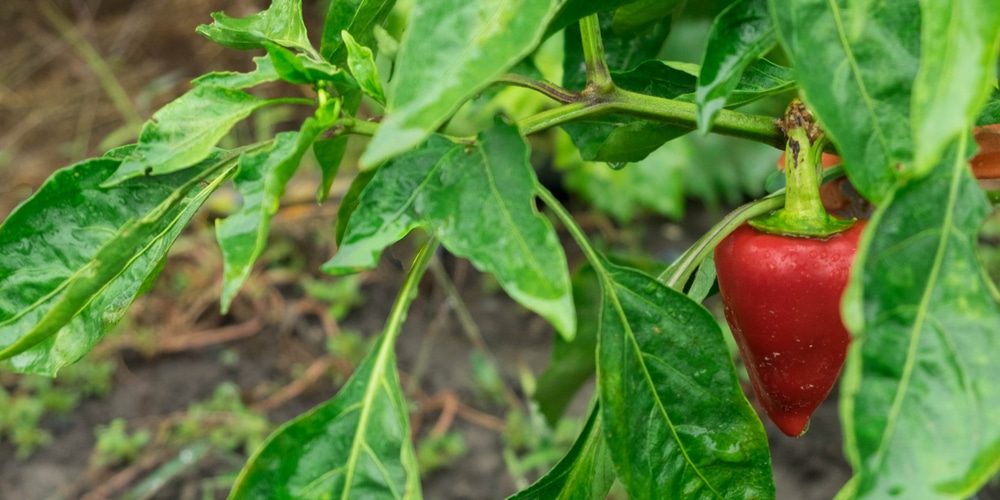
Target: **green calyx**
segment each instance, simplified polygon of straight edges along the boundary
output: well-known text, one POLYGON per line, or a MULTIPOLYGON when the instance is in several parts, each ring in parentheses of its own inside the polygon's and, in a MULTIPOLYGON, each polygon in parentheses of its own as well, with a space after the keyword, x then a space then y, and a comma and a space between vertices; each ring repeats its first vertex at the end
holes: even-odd
POLYGON ((811 114, 797 98, 790 104, 785 117, 779 124, 785 131, 788 140, 785 153, 786 193, 785 206, 767 215, 747 221, 751 226, 763 232, 804 237, 825 238, 844 231, 852 227, 856 220, 839 219, 828 214, 822 204, 819 191, 819 180, 822 175, 822 151, 827 140, 812 120, 811 114))

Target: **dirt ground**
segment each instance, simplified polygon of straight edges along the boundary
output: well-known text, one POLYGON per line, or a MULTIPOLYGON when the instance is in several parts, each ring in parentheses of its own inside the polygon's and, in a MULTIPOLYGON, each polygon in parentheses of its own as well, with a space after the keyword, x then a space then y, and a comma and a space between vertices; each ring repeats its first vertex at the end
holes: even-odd
MULTIPOLYGON (((279 214, 271 240, 278 248, 258 267, 228 315, 217 312, 222 266, 211 232, 211 208, 177 244, 157 287, 137 302, 120 332, 97 349, 118 364, 110 395, 86 400, 70 415, 45 417, 43 425, 55 439, 25 460, 16 459, 12 444, 0 441, 0 499, 120 498, 178 453, 166 445, 139 458, 132 466, 88 467, 95 427, 123 417, 131 429, 159 427, 196 402, 208 399, 223 381, 237 385, 242 400, 278 424, 333 396, 352 366, 350 358, 329 355, 325 345, 338 332, 358 332, 368 337, 380 331, 402 279, 401 264, 411 253, 405 245, 386 253, 379 268, 361 276, 359 295, 364 301, 338 322, 330 317, 327 304, 312 297, 298 284, 301 279, 329 280, 316 270, 331 254, 335 204, 318 207, 311 203, 310 179, 305 179, 301 195, 291 188, 291 204, 279 214)), ((0 3, 0 216, 5 216, 56 168, 101 152, 101 140, 147 118, 160 105, 184 91, 190 78, 215 69, 248 70, 250 56, 215 46, 193 33, 194 26, 211 21, 208 13, 225 9, 229 15, 246 15, 262 7, 263 0, 140 2, 125 0, 7 0, 0 3), (118 85, 132 108, 114 100, 118 85)), ((553 334, 547 323, 518 306, 464 262, 442 255, 441 261, 480 332, 482 345, 477 348, 458 318, 441 281, 426 277, 397 346, 400 371, 413 403, 415 433, 421 438, 445 430, 461 435, 468 450, 462 457, 425 477, 424 496, 431 499, 504 498, 535 471, 515 478, 504 455, 508 404, 482 396, 469 354, 482 346, 495 359, 507 391, 523 404, 524 370, 538 376, 547 364, 553 334)), ((798 439, 785 438, 767 421, 779 500, 830 500, 851 474, 843 457, 835 395, 814 415, 809 433, 798 439)), ((225 498, 223 486, 245 457, 238 452, 208 454, 142 498, 225 498)), ((712 216, 693 205, 683 226, 646 219, 638 237, 653 256, 679 252, 711 225, 712 216)), ((570 415, 582 417, 589 396, 584 392, 570 408, 570 415)), ((1000 493, 982 492, 980 499, 1000 499, 1000 493)))

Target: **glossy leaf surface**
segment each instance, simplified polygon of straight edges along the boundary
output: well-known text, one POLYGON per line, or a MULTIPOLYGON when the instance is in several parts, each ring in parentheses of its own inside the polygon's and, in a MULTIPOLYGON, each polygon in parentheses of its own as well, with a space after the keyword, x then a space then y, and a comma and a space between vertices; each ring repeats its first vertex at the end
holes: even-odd
POLYGON ((944 2, 921 0, 921 53, 920 68, 913 86, 912 110, 914 150, 914 175, 923 175, 937 164, 945 148, 967 132, 967 124, 976 118, 989 95, 991 86, 996 83, 997 55, 1000 39, 1000 9, 994 0, 967 0, 944 2))
POLYGON ((552 470, 526 489, 512 496, 507 500, 600 500, 605 499, 615 479, 613 465, 601 432, 601 418, 599 409, 596 405, 591 410, 584 428, 571 449, 552 470))
POLYGON ((81 358, 123 317, 125 310, 160 269, 160 265, 174 240, 205 199, 233 173, 235 156, 219 153, 194 168, 163 176, 132 179, 107 188, 100 185, 118 166, 121 159, 107 157, 85 161, 58 171, 34 195, 11 214, 0 228, 0 300, 0 358, 13 357, 10 364, 19 371, 54 375, 58 369, 81 358))
POLYGON ((232 18, 221 12, 213 13, 214 22, 210 25, 199 25, 196 32, 223 46, 240 50, 263 49, 263 41, 308 52, 313 50, 308 38, 302 15, 302 0, 273 0, 268 9, 243 18, 232 18))
POLYGON ((259 108, 274 102, 259 99, 242 91, 202 85, 194 88, 154 113, 153 118, 144 125, 137 144, 129 156, 106 182, 110 184, 143 175, 161 175, 186 168, 208 157, 217 143, 237 123, 259 108))
POLYGON ((313 118, 308 118, 298 132, 284 132, 277 134, 271 149, 257 153, 243 155, 240 159, 238 172, 233 181, 243 200, 243 205, 238 212, 216 222, 216 236, 223 254, 223 286, 221 296, 221 308, 224 314, 230 303, 248 276, 256 260, 264 249, 269 232, 271 219, 278 211, 280 198, 284 193, 286 185, 298 167, 302 158, 319 135, 330 124, 324 124, 313 118))
POLYGON ((891 191, 869 225, 855 269, 855 280, 845 299, 845 320, 858 337, 853 344, 843 377, 841 402, 847 452, 856 474, 853 486, 858 498, 968 498, 994 474, 1000 465, 1000 388, 995 381, 1000 345, 997 341, 1000 308, 991 295, 976 257, 976 232, 989 210, 988 204, 964 161, 969 143, 953 148, 928 177, 902 185, 891 191))
POLYGON ((375 41, 374 28, 381 25, 391 12, 395 4, 395 0, 330 0, 327 13, 320 48, 320 52, 326 60, 338 66, 342 66, 347 59, 347 51, 342 42, 342 32, 346 31, 352 34, 358 44, 368 47, 375 47, 375 41))
POLYGON ((705 133, 709 130, 716 116, 726 105, 728 96, 736 87, 744 70, 749 64, 765 55, 777 42, 772 21, 766 0, 738 0, 725 9, 715 20, 710 31, 699 76, 695 102, 698 107, 697 121, 699 131, 705 133))
POLYGON ((604 262, 602 270, 603 302, 599 335, 598 378, 605 440, 613 458, 619 479, 633 499, 681 498, 774 498, 774 488, 767 440, 763 427, 741 390, 728 349, 715 319, 701 306, 643 273, 604 262))
POLYGON ((494 78, 507 70, 537 47, 550 17, 555 0, 421 0, 414 6, 400 46, 396 69, 390 87, 386 117, 362 156, 361 163, 367 167, 376 165, 421 143, 466 101, 487 86, 494 78))
POLYGON ((917 0, 893 2, 853 2, 845 0, 769 0, 779 38, 794 68, 802 97, 842 156, 847 175, 859 192, 877 205, 886 195, 895 178, 894 167, 898 164, 912 164, 913 142, 910 124, 911 102, 909 90, 918 76, 921 14, 917 0))
POLYGON ((297 54, 280 46, 265 41, 264 46, 273 62, 275 69, 282 79, 292 84, 310 84, 328 80, 338 86, 347 87, 357 87, 357 83, 344 70, 324 61, 317 61, 304 54, 297 54))
POLYGON ((380 252, 416 227, 426 227, 453 254, 467 258, 479 269, 494 274, 505 291, 518 302, 549 320, 561 334, 571 339, 575 327, 571 290, 565 255, 551 224, 536 212, 534 202, 535 175, 528 160, 528 146, 513 126, 498 124, 480 135, 475 147, 457 144, 435 135, 422 147, 380 167, 361 195, 359 204, 350 217, 337 254, 322 268, 328 272, 351 272, 376 266, 380 252))
POLYGON ((313 151, 321 170, 322 178, 320 185, 317 189, 317 202, 322 203, 327 199, 344 156, 348 145, 348 137, 346 135, 336 137, 329 139, 323 139, 315 141, 313 145, 313 151))
POLYGON ((610 11, 633 2, 637 0, 566 0, 560 4, 556 13, 546 31, 546 36, 553 34, 565 28, 568 31, 574 30, 579 31, 575 23, 582 18, 600 11, 610 11))
POLYGON ((368 498, 421 499, 419 471, 410 435, 409 410, 400 386, 394 347, 410 303, 416 294, 416 287, 438 245, 429 243, 419 254, 393 306, 382 337, 334 398, 285 424, 271 435, 249 460, 237 479, 230 495, 231 499, 254 498, 341 499, 368 498))
POLYGON ((621 33, 636 32, 644 29, 664 18, 676 18, 681 12, 688 0, 636 0, 620 7, 616 10, 613 19, 613 26, 616 32, 621 33))
POLYGON ((347 63, 353 76, 358 82, 362 90, 368 95, 381 104, 385 106, 386 98, 379 77, 372 50, 357 43, 349 33, 345 31, 342 34, 343 41, 348 53, 347 63))

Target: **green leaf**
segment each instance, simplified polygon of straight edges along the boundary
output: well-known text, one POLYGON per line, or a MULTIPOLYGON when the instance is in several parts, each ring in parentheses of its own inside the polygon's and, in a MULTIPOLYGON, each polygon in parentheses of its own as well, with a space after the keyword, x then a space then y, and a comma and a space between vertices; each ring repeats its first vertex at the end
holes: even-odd
POLYGON ((883 201, 866 229, 855 265, 853 282, 845 295, 844 317, 855 335, 841 385, 841 411, 848 457, 854 468, 857 498, 969 498, 1000 468, 1000 387, 995 380, 1000 347, 996 340, 1000 306, 993 300, 976 255, 976 233, 990 208, 966 164, 969 138, 963 133, 959 146, 950 148, 940 164, 926 177, 896 186, 883 201))
POLYGON ((688 297, 692 300, 699 303, 703 302, 714 290, 717 290, 716 283, 717 275, 714 260, 714 254, 709 254, 702 262, 687 293, 688 297))
POLYGON ((917 0, 891 2, 849 2, 845 0, 769 0, 779 38, 794 68, 802 97, 840 153, 848 176, 860 193, 877 205, 884 199, 895 179, 894 167, 899 164, 909 164, 913 157, 913 140, 910 127, 911 89, 918 73, 921 17, 917 0))
POLYGON ((515 127, 499 123, 482 133, 475 147, 453 143, 439 136, 432 136, 424 146, 382 166, 362 193, 359 204, 350 217, 338 253, 323 268, 325 272, 342 273, 375 266, 381 251, 416 227, 424 227, 440 238, 443 245, 455 255, 468 258, 479 270, 493 273, 509 295, 523 305, 549 320, 565 338, 572 338, 576 326, 565 254, 551 224, 535 210, 534 190, 537 180, 528 159, 529 149, 515 127))
MULTIPOLYGON (((563 126, 579 148, 583 159, 618 163, 642 161, 666 142, 691 132, 689 128, 613 114, 587 121, 567 124, 563 126)), ((613 79, 619 87, 631 91, 671 99, 690 102, 695 99, 697 76, 666 62, 649 60, 626 72, 612 72, 613 79)), ((791 89, 794 85, 790 69, 775 65, 765 60, 757 60, 748 67, 726 103, 725 108, 741 106, 762 98, 791 89)))
POLYGON ((161 175, 187 168, 208 157, 217 143, 235 124, 248 116, 257 109, 276 102, 259 99, 242 91, 210 86, 197 86, 159 110, 144 126, 136 146, 114 174, 104 182, 109 185, 139 176, 161 175))
POLYGON ((616 10, 613 19, 613 26, 616 32, 621 33, 636 32, 644 29, 661 19, 668 18, 676 19, 680 14, 688 0, 637 0, 622 6, 616 10))
POLYGON ((198 86, 219 87, 233 89, 242 89, 252 87, 263 83, 277 81, 281 79, 274 67, 274 64, 269 56, 262 56, 253 58, 256 68, 254 71, 248 73, 228 72, 212 72, 201 76, 192 81, 193 85, 198 86))
POLYGON ((271 435, 244 466, 230 494, 230 498, 254 498, 339 499, 366 498, 421 499, 419 471, 411 439, 407 405, 401 389, 394 350, 409 305, 416 294, 416 287, 437 247, 435 243, 429 243, 419 253, 395 302, 381 339, 334 398, 285 424, 271 435))
POLYGON ((344 236, 347 230, 349 220, 361 201, 361 196, 364 190, 375 176, 377 169, 371 169, 358 172, 353 179, 338 208, 338 213, 335 231, 335 239, 338 247, 342 245, 344 236))
POLYGON ((923 176, 938 163, 946 147, 956 141, 959 135, 967 133, 967 124, 975 119, 990 93, 991 84, 995 84, 1000 33, 1000 10, 994 0, 968 0, 945 2, 921 0, 921 51, 920 68, 913 86, 912 109, 914 152, 913 175, 923 176))
POLYGON ((310 53, 315 52, 308 39, 306 28, 303 21, 301 0, 273 0, 268 9, 244 18, 231 18, 220 12, 212 14, 214 21, 211 25, 201 25, 196 28, 196 32, 223 46, 240 50, 263 49, 264 41, 310 53))
MULTIPOLYGON (((546 30, 545 38, 575 23, 580 19, 600 11, 610 11, 622 6, 637 1, 635 0, 567 0, 562 2, 552 20, 546 30)), ((566 31, 571 31, 577 27, 573 26, 566 31)))
POLYGON ((355 88, 359 85, 342 69, 324 61, 317 61, 304 54, 296 54, 289 50, 272 43, 264 42, 263 44, 273 62, 276 71, 284 81, 295 84, 312 84, 323 81, 333 82, 337 86, 349 88, 355 88))
MULTIPOLYGON (((569 134, 584 160, 593 161, 622 162, 639 161, 667 141, 682 135, 688 130, 674 126, 613 114, 603 116, 597 119, 565 124, 563 128, 569 134)), ((599 15, 606 61, 615 83, 627 90, 633 90, 618 81, 619 74, 634 69, 643 62, 655 58, 663 45, 670 31, 671 19, 663 19, 653 24, 650 28, 638 33, 616 33, 612 27, 613 17, 611 12, 603 12, 599 15)), ((580 29, 567 29, 565 33, 565 48, 563 86, 569 89, 583 89, 586 84, 586 77, 580 29)), ((691 84, 669 97, 694 91, 694 78, 689 75, 683 75, 691 84)))
POLYGON ((11 366, 18 371, 54 375, 58 369, 81 358, 122 318, 128 306, 159 271, 169 247, 208 196, 234 173, 235 155, 219 152, 195 167, 169 175, 128 180, 111 187, 101 187, 101 183, 118 168, 120 160, 112 158, 91 159, 56 172, 36 193, 13 212, 0 228, 0 289, 5 291, 0 302, 0 359, 11 357, 11 366))
POLYGON ((386 110, 387 115, 361 157, 362 166, 371 167, 419 144, 444 123, 460 106, 537 47, 556 0, 420 0, 413 8, 406 31, 402 39, 386 110))
POLYGON ((271 218, 277 213, 281 196, 304 155, 315 140, 329 125, 320 122, 314 118, 308 118, 298 132, 283 132, 276 135, 272 148, 258 153, 245 154, 240 158, 239 171, 233 180, 236 188, 243 198, 243 205, 239 211, 224 219, 216 219, 216 236, 223 254, 223 286, 221 296, 221 311, 225 313, 234 297, 248 276, 254 264, 264 249, 269 231, 271 218))
POLYGON ((380 81, 372 50, 357 43, 348 31, 344 31, 341 36, 348 51, 347 63, 353 76, 358 82, 362 90, 368 95, 384 106, 387 101, 380 81))
POLYGON ((359 45, 373 48, 375 40, 374 28, 383 24, 395 5, 395 0, 330 0, 325 22, 320 49, 323 58, 338 66, 343 66, 347 59, 347 51, 343 44, 341 36, 342 32, 346 31, 352 34, 359 45))
POLYGON ((988 99, 980 111, 975 123, 976 126, 990 125, 1000 123, 1000 89, 994 87, 991 91, 988 99))
POLYGON ((601 433, 601 419, 599 405, 595 405, 591 410, 584 428, 571 449, 552 470, 526 489, 508 498, 508 500, 604 500, 615 480, 613 465, 601 433))
POLYGON ((598 337, 598 378, 605 439, 615 464, 618 476, 631 498, 775 498, 767 440, 761 423, 742 392, 723 335, 712 315, 697 303, 640 272, 603 262, 599 270, 604 294, 598 337))
POLYGON ((698 81, 696 96, 698 130, 702 133, 707 133, 719 112, 725 107, 729 94, 735 89, 748 65, 764 55, 773 48, 777 41, 772 20, 765 0, 738 0, 721 12, 715 20, 709 33, 698 81))
POLYGON ((540 411, 545 417, 550 426, 555 427, 568 405, 584 383, 594 375, 596 366, 597 327, 601 303, 600 286, 593 268, 588 265, 579 269, 574 275, 572 281, 573 297, 576 314, 577 331, 572 341, 566 341, 560 335, 555 338, 549 365, 539 378, 532 398, 538 405, 540 411))
POLYGON ((348 143, 348 136, 344 135, 328 139, 316 140, 313 145, 313 151, 322 172, 322 180, 317 189, 317 202, 322 203, 326 200, 328 196, 346 151, 348 143))

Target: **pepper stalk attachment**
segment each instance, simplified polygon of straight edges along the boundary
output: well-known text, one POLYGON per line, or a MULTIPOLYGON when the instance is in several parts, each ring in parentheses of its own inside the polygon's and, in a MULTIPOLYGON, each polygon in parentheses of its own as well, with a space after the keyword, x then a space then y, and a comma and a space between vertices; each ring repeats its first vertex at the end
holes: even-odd
POLYGON ((828 140, 816 124, 812 114, 797 97, 790 104, 784 117, 776 121, 788 139, 785 152, 786 189, 784 206, 767 215, 747 221, 751 226, 763 232, 795 236, 825 238, 849 229, 857 219, 839 219, 828 214, 822 204, 819 189, 819 181, 822 177, 822 151, 828 140))

